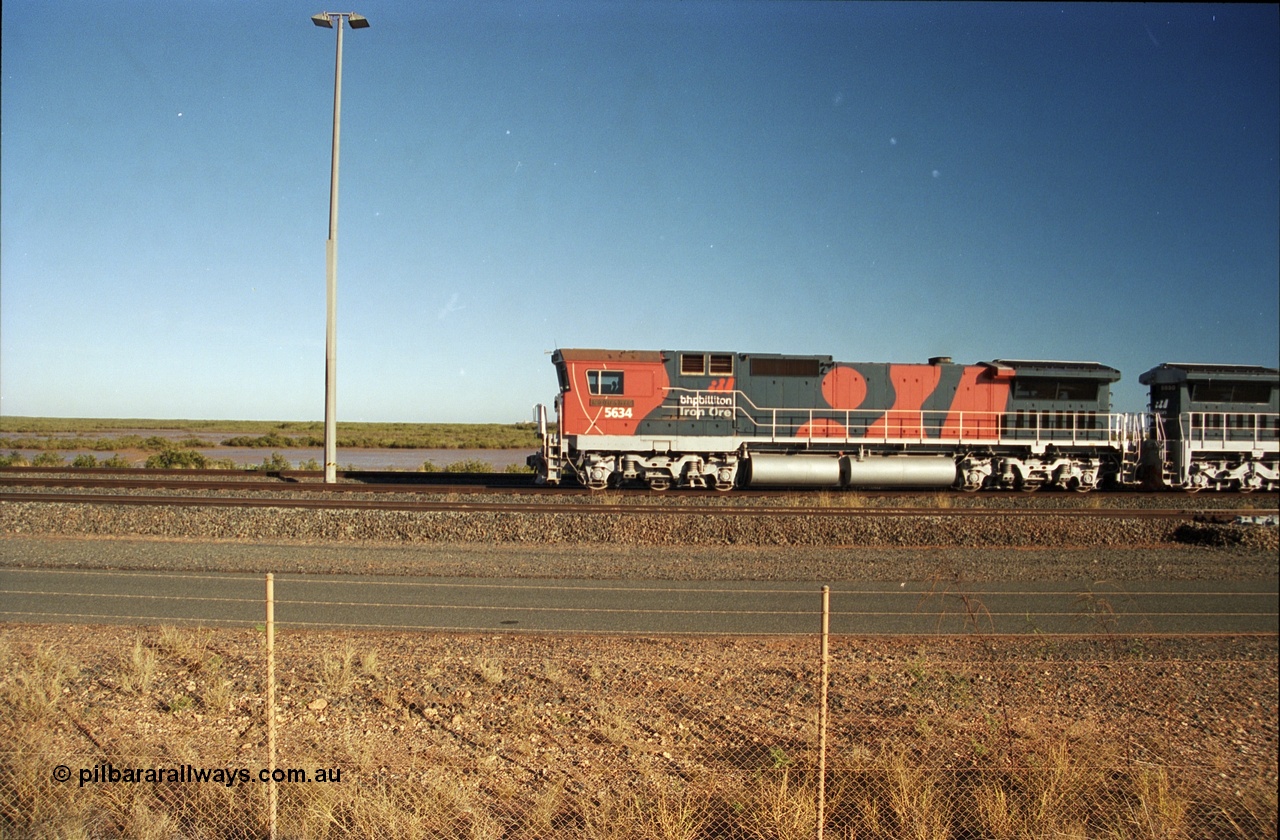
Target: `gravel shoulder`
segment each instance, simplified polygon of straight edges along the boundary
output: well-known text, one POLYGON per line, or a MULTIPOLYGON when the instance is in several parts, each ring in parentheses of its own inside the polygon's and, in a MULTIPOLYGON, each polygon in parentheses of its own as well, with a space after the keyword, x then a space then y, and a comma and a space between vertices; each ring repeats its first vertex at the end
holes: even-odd
POLYGON ((907 547, 895 548, 780 546, 618 546, 587 543, 550 545, 398 544, 353 541, 344 544, 87 536, 6 536, 0 536, 0 566, 213 572, 405 575, 450 577, 567 578, 612 580, 907 581, 958 579, 972 582, 1003 581, 1277 580, 1280 564, 1274 549, 1173 544, 1127 547, 982 548, 907 547))

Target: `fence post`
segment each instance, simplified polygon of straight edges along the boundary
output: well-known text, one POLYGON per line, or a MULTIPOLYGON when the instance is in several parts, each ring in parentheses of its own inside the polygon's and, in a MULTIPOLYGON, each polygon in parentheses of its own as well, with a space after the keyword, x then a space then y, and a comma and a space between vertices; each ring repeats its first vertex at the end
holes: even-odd
POLYGON ((267 704, 268 766, 270 777, 268 789, 268 824, 270 840, 277 840, 277 813, 278 795, 274 772, 276 768, 276 696, 274 646, 274 574, 266 573, 266 614, 265 618, 267 675, 267 704))
POLYGON ((823 840, 825 817, 825 780, 828 713, 829 651, 829 606, 830 586, 823 585, 822 590, 821 655, 821 675, 819 721, 818 791, 817 796, 817 840, 823 840))

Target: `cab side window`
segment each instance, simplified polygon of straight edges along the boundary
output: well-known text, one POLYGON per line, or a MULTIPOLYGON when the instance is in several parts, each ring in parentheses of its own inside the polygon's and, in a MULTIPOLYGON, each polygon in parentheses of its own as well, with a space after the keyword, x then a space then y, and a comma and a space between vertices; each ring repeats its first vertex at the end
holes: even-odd
POLYGON ((623 385, 624 381, 623 373, 619 371, 588 371, 587 376, 589 393, 593 395, 619 395, 624 393, 623 385))

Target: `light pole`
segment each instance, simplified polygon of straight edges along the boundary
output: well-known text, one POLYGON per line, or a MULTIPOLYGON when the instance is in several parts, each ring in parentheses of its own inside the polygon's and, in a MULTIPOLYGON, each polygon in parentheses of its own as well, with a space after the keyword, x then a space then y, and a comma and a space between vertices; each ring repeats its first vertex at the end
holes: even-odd
POLYGON ((336 283, 339 155, 343 26, 344 17, 352 29, 368 28, 369 24, 366 18, 356 13, 339 13, 323 12, 310 18, 317 27, 336 28, 336 47, 329 225, 326 247, 326 367, 325 390, 324 467, 326 484, 336 482, 336 283))

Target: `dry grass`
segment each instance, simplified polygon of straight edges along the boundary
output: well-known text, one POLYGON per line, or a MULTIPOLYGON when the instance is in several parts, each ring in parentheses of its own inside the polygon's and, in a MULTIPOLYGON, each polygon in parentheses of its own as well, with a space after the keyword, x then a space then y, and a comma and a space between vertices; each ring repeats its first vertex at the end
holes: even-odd
POLYGON ((356 657, 356 650, 348 644, 344 646, 339 654, 326 652, 321 662, 319 676, 320 684, 326 692, 333 696, 344 697, 350 694, 355 686, 356 674, 354 665, 356 657))
POLYGON ((62 698, 66 684, 78 673, 78 665, 55 645, 41 644, 28 653, 15 653, 7 643, 0 659, 6 673, 0 684, 0 708, 17 720, 41 721, 54 714, 56 706, 62 698))
MULTIPOLYGON (((669 640, 577 641, 572 651, 553 640, 484 636, 465 642, 418 635, 376 635, 377 643, 291 634, 281 639, 283 695, 329 697, 324 713, 312 713, 299 701, 283 709, 282 766, 340 770, 339 783, 281 783, 279 813, 282 837, 570 838, 635 840, 782 839, 814 837, 817 815, 811 691, 803 662, 776 656, 769 644, 719 640, 705 649, 669 640)), ((1106 732, 1052 730, 1059 707, 1040 717, 1033 700, 1011 701, 1013 714, 992 706, 1025 681, 1024 698, 1056 696, 1046 652, 1011 671, 919 646, 880 643, 883 658, 860 666, 862 645, 848 652, 833 695, 855 711, 838 716, 826 783, 827 837, 885 839, 975 837, 1016 840, 1047 837, 1170 838, 1264 836, 1276 817, 1275 797, 1257 789, 1216 800, 1185 767, 1156 753, 1166 730, 1106 732), (1010 685, 993 693, 984 674, 1010 685), (984 742, 959 761, 964 744, 984 742)), ((262 837, 268 832, 265 784, 88 784, 54 782, 51 766, 179 767, 265 767, 261 697, 254 676, 262 648, 257 634, 110 631, 74 643, 48 643, 46 634, 0 628, 0 837, 262 837), (106 637, 117 639, 121 655, 101 657, 106 637)), ((1106 643, 1090 649, 1123 688, 1138 674, 1165 675, 1174 660, 1147 662, 1106 643)), ((1238 678, 1228 673, 1211 680, 1210 659, 1196 659, 1187 674, 1189 712, 1200 715, 1202 691, 1225 692, 1238 678)), ((1079 675, 1060 682, 1074 692, 1061 708, 1078 717, 1094 714, 1079 675)), ((1276 667, 1273 651, 1247 672, 1264 686, 1276 667)), ((1180 710, 1168 706, 1137 724, 1157 727, 1180 710)), ((1258 776, 1274 775, 1274 755, 1263 758, 1258 776)), ((1077 667, 1058 658, 1052 669, 1077 667)))
MULTIPOLYGON (((815 835, 816 809, 812 778, 791 770, 706 785, 674 782, 658 777, 634 778, 624 785, 587 793, 567 791, 564 782, 554 781, 515 799, 474 790, 465 773, 420 767, 401 780, 379 773, 372 784, 282 784, 277 821, 291 837, 375 836, 392 838, 439 837, 561 837, 684 840, 725 836, 777 840, 801 840, 815 835)), ((1052 812, 1052 784, 1030 780, 1025 791, 1015 778, 991 783, 976 791, 953 787, 927 770, 901 763, 876 777, 863 775, 861 795, 842 794, 828 825, 828 836, 892 840, 942 840, 958 836, 978 836, 1004 840, 1056 837, 1173 838, 1194 836, 1177 814, 1186 814, 1186 803, 1152 790, 1151 800, 1140 798, 1143 781, 1119 780, 1100 793, 1109 794, 1116 807, 1081 816, 1077 808, 1052 812)), ((117 826, 119 837, 220 837, 253 836, 264 828, 266 812, 260 788, 193 785, 178 791, 135 785, 94 788, 79 797, 58 797, 56 790, 36 791, 32 803, 46 792, 55 796, 36 812, 41 818, 60 817, 46 826, 50 836, 74 836, 83 820, 117 826)), ((33 772, 27 779, 34 789, 49 786, 33 772)))
POLYGON ((370 650, 361 654, 359 658, 360 672, 362 675, 373 679, 380 679, 382 675, 381 665, 378 652, 375 650, 370 650))
POLYGON ((172 626, 160 626, 159 637, 156 644, 157 648, 170 658, 188 661, 198 661, 204 656, 208 648, 211 636, 211 631, 199 629, 184 629, 172 626))
POLYGON ((157 664, 157 656, 154 650, 145 646, 140 636, 135 641, 128 658, 122 665, 119 675, 120 686, 127 692, 142 694, 150 691, 155 679, 157 664))
POLYGON ((476 660, 474 667, 475 672, 481 679, 485 683, 489 685, 499 685, 505 680, 505 672, 503 667, 500 662, 485 658, 481 658, 476 660))

